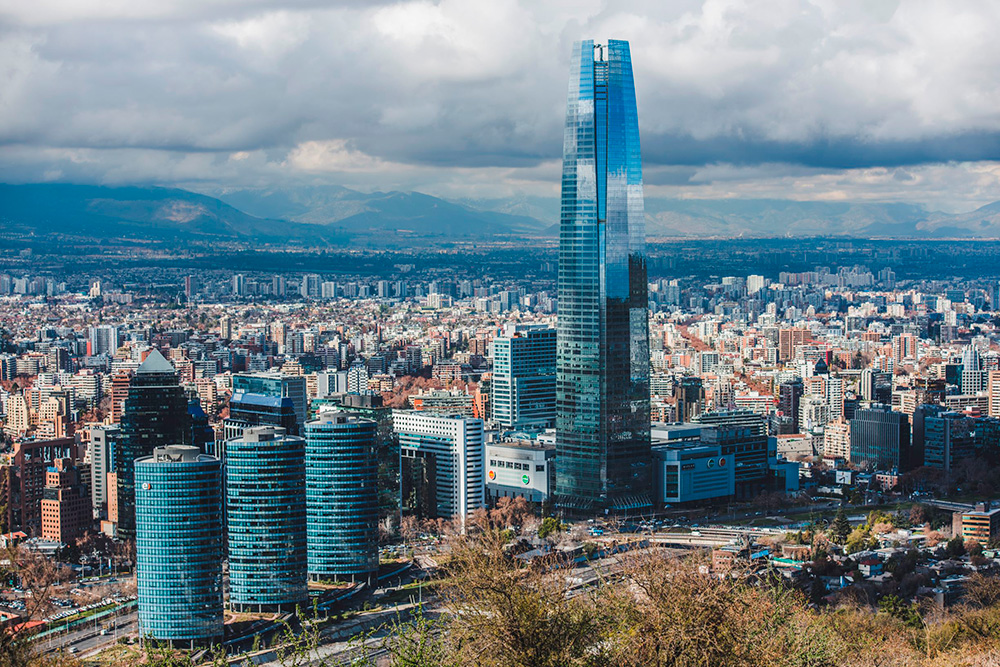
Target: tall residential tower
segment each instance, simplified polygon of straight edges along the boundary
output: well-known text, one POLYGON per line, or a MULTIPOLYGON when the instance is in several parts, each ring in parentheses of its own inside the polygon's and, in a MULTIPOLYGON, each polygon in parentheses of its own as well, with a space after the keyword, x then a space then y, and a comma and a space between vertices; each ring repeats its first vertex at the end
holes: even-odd
POLYGON ((626 511, 651 506, 648 305, 642 175, 636 104, 629 46, 625 41, 611 40, 605 47, 588 40, 575 44, 571 71, 564 140, 558 286, 557 381, 557 502, 566 508, 626 511))

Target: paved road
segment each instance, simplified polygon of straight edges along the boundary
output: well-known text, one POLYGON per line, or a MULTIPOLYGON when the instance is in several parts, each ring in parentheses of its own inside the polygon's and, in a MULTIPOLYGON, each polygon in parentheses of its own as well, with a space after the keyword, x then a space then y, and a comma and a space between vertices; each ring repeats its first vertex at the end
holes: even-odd
POLYGON ((52 635, 40 641, 43 651, 47 653, 68 652, 74 647, 79 655, 90 655, 115 643, 115 639, 137 633, 137 613, 134 607, 117 615, 115 623, 117 629, 110 629, 107 635, 100 635, 100 629, 112 626, 112 617, 107 617, 100 619, 94 623, 88 623, 76 629, 65 634, 52 635))

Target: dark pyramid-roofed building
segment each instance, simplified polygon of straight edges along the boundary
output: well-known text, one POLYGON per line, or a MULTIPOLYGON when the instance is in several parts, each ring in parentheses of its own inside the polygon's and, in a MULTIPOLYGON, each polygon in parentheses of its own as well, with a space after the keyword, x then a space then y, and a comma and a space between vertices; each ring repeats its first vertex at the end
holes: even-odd
POLYGON ((116 459, 118 503, 118 537, 134 538, 135 524, 135 459, 151 455, 155 447, 190 443, 191 433, 187 399, 178 379, 175 369, 159 351, 154 349, 139 367, 131 380, 122 415, 120 449, 116 459))

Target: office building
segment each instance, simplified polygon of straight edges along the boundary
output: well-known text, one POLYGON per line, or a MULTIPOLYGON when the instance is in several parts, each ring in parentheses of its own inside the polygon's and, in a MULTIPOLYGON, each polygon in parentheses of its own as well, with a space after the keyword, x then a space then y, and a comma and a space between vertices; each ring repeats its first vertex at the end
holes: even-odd
POLYGON ((477 418, 397 411, 393 415, 393 428, 399 439, 401 463, 401 483, 403 510, 422 518, 464 519, 469 513, 485 504, 483 421, 477 418))
POLYGON ((684 376, 677 381, 673 388, 673 392, 676 402, 676 416, 678 422, 690 423, 704 411, 705 399, 705 393, 702 378, 695 376, 684 376))
POLYGON ((989 503, 980 503, 974 509, 955 513, 953 520, 953 533, 961 536, 966 543, 973 541, 986 548, 1000 536, 1000 508, 991 507, 989 503))
POLYGON ((398 438, 393 430, 392 409, 383 405, 382 395, 373 394, 361 395, 348 394, 340 396, 340 406, 342 410, 376 422, 377 427, 376 442, 376 451, 378 470, 379 512, 380 520, 389 516, 398 518, 400 507, 400 462, 398 438))
POLYGON ((966 415, 956 412, 933 411, 924 413, 922 428, 923 446, 923 465, 950 472, 960 460, 974 457, 976 453, 976 420, 966 415))
POLYGON ((332 580, 369 581, 378 573, 378 506, 376 442, 377 422, 346 413, 324 411, 306 425, 306 493, 309 578, 315 581, 332 580))
POLYGON ((963 352, 962 359, 961 386, 962 394, 967 395, 974 395, 988 390, 988 372, 982 368, 982 357, 975 348, 970 345, 963 352))
POLYGON ((648 304, 641 162, 636 104, 629 46, 626 41, 612 40, 605 46, 587 40, 574 45, 564 139, 558 287, 557 380, 557 502, 568 509, 630 511, 651 506, 648 304))
POLYGON ((735 457, 722 455, 720 446, 708 445, 698 440, 656 445, 652 446, 654 473, 654 499, 658 505, 672 505, 730 498, 735 495, 735 457))
POLYGON ((188 420, 188 400, 178 382, 177 372, 158 350, 153 350, 139 367, 131 380, 127 396, 124 401, 120 429, 120 454, 114 458, 117 477, 118 536, 129 537, 134 536, 134 506, 135 488, 134 463, 137 458, 150 456, 155 448, 178 444, 186 444, 190 435, 188 420))
POLYGON ((256 394, 280 398, 291 398, 297 421, 294 429, 289 429, 289 433, 296 435, 301 435, 301 429, 307 420, 308 403, 305 377, 301 375, 287 375, 276 372, 265 372, 261 373, 242 373, 233 375, 233 394, 240 391, 250 394, 256 394))
POLYGON ((91 499, 94 519, 107 519, 109 494, 117 494, 117 488, 109 486, 108 473, 116 471, 116 454, 120 437, 120 427, 116 424, 94 426, 89 429, 90 438, 91 490, 91 499))
POLYGON ((721 456, 731 458, 735 469, 735 496, 740 499, 750 499, 771 488, 770 471, 777 458, 777 438, 768 436, 765 416, 746 410, 736 410, 704 413, 695 420, 702 428, 701 441, 705 446, 718 447, 721 456))
POLYGON ((486 466, 486 502, 492 506, 502 497, 520 497, 532 503, 542 504, 550 499, 554 487, 555 473, 555 446, 533 441, 511 441, 485 444, 486 466))
POLYGON ((308 606, 307 572, 305 439, 285 434, 284 429, 273 427, 247 428, 240 436, 226 441, 225 466, 229 577, 229 600, 232 610, 257 612, 294 611, 297 606, 308 606))
POLYGON ((282 428, 289 434, 297 433, 299 424, 294 403, 291 398, 272 396, 239 390, 234 392, 229 403, 229 417, 223 420, 224 439, 239 437, 245 429, 256 426, 272 426, 282 428))
POLYGON ((906 470, 910 468, 911 448, 911 434, 910 421, 907 415, 892 411, 888 405, 874 405, 867 409, 858 409, 850 421, 851 463, 877 471, 906 470))
POLYGON ((135 461, 135 522, 137 587, 140 635, 175 646, 190 647, 207 644, 223 637, 223 580, 222 571, 223 537, 221 505, 222 473, 219 459, 202 453, 195 447, 184 444, 155 448, 151 456, 142 457, 135 461))
POLYGON ((491 343, 491 354, 493 362, 491 404, 493 418, 501 429, 512 431, 535 431, 554 427, 556 415, 556 330, 542 326, 510 326, 503 336, 494 338, 491 343))

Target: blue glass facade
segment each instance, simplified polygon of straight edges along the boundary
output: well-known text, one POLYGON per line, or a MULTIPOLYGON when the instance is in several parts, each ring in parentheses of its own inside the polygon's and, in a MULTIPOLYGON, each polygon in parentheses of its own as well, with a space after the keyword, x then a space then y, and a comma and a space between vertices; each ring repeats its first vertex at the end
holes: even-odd
POLYGON ((375 448, 377 425, 374 421, 343 413, 321 413, 319 418, 306 424, 306 484, 308 571, 311 580, 370 580, 378 571, 377 526, 378 522, 377 463, 375 448))
POLYGON ((192 646, 210 643, 223 636, 222 529, 221 506, 222 473, 219 459, 202 453, 194 446, 169 446, 155 449, 152 456, 137 459, 134 466, 136 483, 135 504, 136 533, 137 585, 140 634, 178 646, 192 646))
POLYGON ((626 511, 651 506, 651 468, 649 402, 648 306, 642 176, 636 104, 629 47, 626 41, 611 40, 605 47, 586 40, 575 45, 571 72, 564 139, 558 292, 557 371, 557 502, 566 508, 626 511))
POLYGON ((226 485, 228 532, 229 600, 231 608, 238 611, 291 611, 308 603, 306 535, 305 441, 301 438, 285 435, 283 429, 260 427, 246 430, 242 437, 226 441, 226 485))

